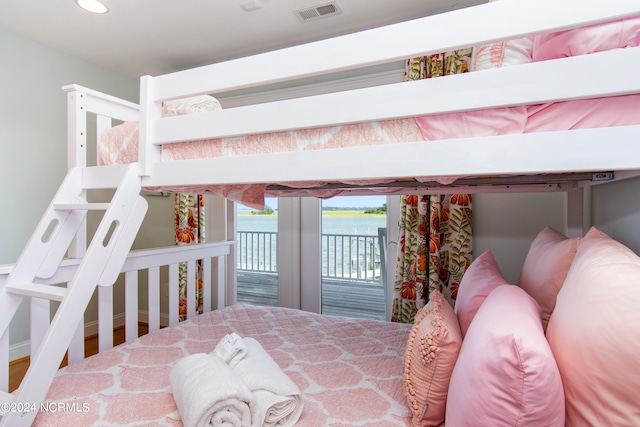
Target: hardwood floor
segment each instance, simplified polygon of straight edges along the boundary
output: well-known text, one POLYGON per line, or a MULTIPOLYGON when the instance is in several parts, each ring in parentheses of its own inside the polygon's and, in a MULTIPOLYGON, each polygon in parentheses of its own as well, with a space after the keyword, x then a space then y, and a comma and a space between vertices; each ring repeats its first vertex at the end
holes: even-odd
MULTIPOLYGON (((30 361, 28 356, 11 362, 9 366, 9 391, 12 392, 18 388, 29 366, 30 361)), ((85 357, 87 357, 98 353, 98 338, 96 334, 85 338, 85 357)), ((124 326, 114 329, 114 346, 124 342, 125 332, 124 326)), ((138 336, 145 335, 148 331, 148 325, 141 323, 138 328, 138 336)), ((61 364, 61 368, 67 365, 67 357, 65 356, 61 364)))

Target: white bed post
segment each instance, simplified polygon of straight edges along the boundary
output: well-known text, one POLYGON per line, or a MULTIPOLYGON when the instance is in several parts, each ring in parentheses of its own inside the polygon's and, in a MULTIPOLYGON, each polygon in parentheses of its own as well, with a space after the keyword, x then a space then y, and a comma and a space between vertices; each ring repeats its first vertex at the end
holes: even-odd
POLYGON ((138 311, 138 271, 127 271, 125 274, 125 338, 127 342, 138 337, 138 318, 139 314, 138 311))
POLYGON ((212 307, 211 303, 212 297, 212 282, 211 278, 212 272, 212 258, 206 258, 201 260, 202 270, 202 291, 203 305, 202 307, 203 313, 207 313, 211 311, 212 307))
MULTIPOLYGON (((196 301, 195 297, 196 283, 196 260, 191 260, 186 263, 187 265, 187 271, 186 294, 187 314, 187 318, 193 318, 196 314, 196 301)), ((159 302, 155 304, 159 305, 159 302)))
MULTIPOLYGON (((160 266, 155 266, 148 268, 148 316, 147 323, 149 332, 153 332, 160 329, 160 266)), ((195 285, 192 289, 187 289, 187 295, 193 294, 195 290, 195 285)), ((176 293, 173 297, 177 298, 178 293, 176 293)), ((195 299, 193 299, 193 304, 195 307, 195 299)), ((193 279, 190 277, 189 282, 193 279)), ((195 273, 193 273, 194 277, 195 279, 195 273)))
MULTIPOLYGON (((79 90, 72 85, 63 89, 67 91, 68 127, 67 134, 68 142, 67 146, 68 156, 68 170, 77 167, 86 167, 87 163, 87 99, 88 95, 84 92, 79 90)), ((68 364, 81 360, 85 357, 84 342, 84 316, 83 316, 72 338, 68 351, 68 364)), ((68 250, 68 256, 71 258, 82 258, 86 252, 87 244, 87 223, 85 218, 84 222, 79 229, 68 250)), ((34 354, 35 350, 33 348, 30 353, 34 354)), ((86 198, 86 191, 83 193, 86 198)))
MULTIPOLYGON (((235 304, 237 301, 237 266, 236 253, 237 245, 233 245, 229 253, 226 257, 226 282, 218 282, 218 308, 235 304)), ((226 241, 235 241, 237 233, 236 214, 236 205, 233 201, 225 200, 226 204, 226 241)), ((220 269, 222 268, 221 263, 218 263, 220 269)))
POLYGON ((154 78, 150 76, 142 76, 140 83, 140 113, 139 136, 139 162, 141 166, 141 173, 144 175, 150 175, 150 170, 152 163, 160 161, 160 146, 151 144, 156 138, 151 125, 154 120, 161 118, 161 107, 159 103, 155 102, 156 94, 156 87, 154 78))
POLYGON ((583 235, 584 219, 584 189, 581 187, 569 186, 565 194, 565 233, 569 238, 582 237, 583 235))
POLYGON ((169 282, 169 293, 168 310, 169 312, 168 317, 169 325, 173 325, 179 323, 179 303, 178 299, 179 293, 179 263, 173 263, 168 266, 169 282))

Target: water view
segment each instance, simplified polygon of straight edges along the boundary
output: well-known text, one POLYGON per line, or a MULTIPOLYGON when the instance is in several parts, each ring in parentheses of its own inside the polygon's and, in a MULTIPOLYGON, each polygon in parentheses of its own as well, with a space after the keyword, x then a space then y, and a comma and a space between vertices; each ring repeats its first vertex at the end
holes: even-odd
MULTIPOLYGON (((354 216, 344 215, 323 215, 322 222, 322 234, 348 234, 377 235, 379 227, 386 227, 386 217, 382 215, 375 215, 359 214, 354 216)), ((277 215, 248 215, 238 215, 237 220, 238 231, 277 232, 277 215)))
MULTIPOLYGON (((375 275, 379 273, 381 253, 378 240, 378 229, 386 227, 386 216, 385 212, 386 196, 375 196, 366 198, 352 197, 341 197, 322 202, 322 256, 323 276, 332 277, 349 277, 358 280, 372 280, 375 275)), ((277 199, 269 199, 263 213, 257 213, 248 209, 238 210, 237 223, 238 258, 240 269, 248 270, 277 271, 277 230, 278 224, 277 199)))
MULTIPOLYGON (((344 234, 377 235, 379 227, 386 227, 386 216, 378 214, 367 214, 363 213, 365 209, 373 209, 382 207, 386 202, 386 196, 371 196, 367 197, 353 196, 339 197, 323 201, 322 234, 344 234)), ((237 220, 238 231, 277 232, 277 199, 266 199, 266 205, 275 210, 274 214, 268 215, 252 214, 250 209, 239 209, 237 220)))
MULTIPOLYGON (((373 203, 370 197, 366 202, 356 197, 348 197, 333 199, 329 203, 323 202, 321 237, 322 312, 385 320, 385 291, 381 276, 384 259, 378 236, 378 229, 386 227, 386 214, 378 209, 386 204, 386 196, 377 196, 373 203), (364 213, 377 210, 375 213, 364 213)), ((269 214, 252 212, 248 209, 238 209, 237 221, 238 295, 239 301, 277 305, 277 230, 278 226, 277 201, 267 201, 269 214), (256 282, 264 283, 260 287, 255 286, 256 282), (269 301, 264 299, 269 292, 269 301)))

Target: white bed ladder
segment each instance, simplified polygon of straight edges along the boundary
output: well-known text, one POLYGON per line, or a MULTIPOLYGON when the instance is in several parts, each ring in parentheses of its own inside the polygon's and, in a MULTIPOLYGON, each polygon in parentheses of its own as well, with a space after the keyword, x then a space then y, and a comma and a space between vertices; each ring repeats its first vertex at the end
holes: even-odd
POLYGON ((15 265, 14 269, 0 289, 0 336, 8 332, 8 327, 22 300, 27 296, 61 302, 38 349, 32 353, 30 366, 19 387, 14 393, 0 392, 0 404, 0 408, 9 412, 0 411, 0 427, 27 426, 31 425, 49 388, 97 285, 111 286, 116 280, 147 210, 147 201, 140 195, 141 185, 137 164, 127 166, 71 169, 15 265), (76 235, 81 230, 89 210, 105 210, 104 215, 71 282, 64 286, 46 284, 46 280, 54 275, 76 235), (87 203, 86 190, 96 188, 116 188, 110 203, 87 203))

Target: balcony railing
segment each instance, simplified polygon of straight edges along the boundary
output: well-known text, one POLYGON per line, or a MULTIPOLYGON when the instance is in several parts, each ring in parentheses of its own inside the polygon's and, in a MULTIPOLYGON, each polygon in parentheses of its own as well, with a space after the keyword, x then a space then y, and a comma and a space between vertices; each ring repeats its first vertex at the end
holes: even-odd
POLYGON ((277 272, 277 232, 237 231, 237 269, 241 270, 259 272, 277 272))
MULTIPOLYGON (((381 228, 378 235, 322 234, 322 302, 321 313, 330 314, 381 320, 386 319, 385 254, 384 250, 385 244, 386 229, 381 228)), ((238 277, 237 299, 241 302, 263 305, 278 305, 277 246, 277 232, 242 231, 237 233, 237 259, 238 277)))
MULTIPOLYGON (((380 283, 382 264, 379 236, 373 235, 336 234, 322 234, 322 278, 343 279, 351 281, 373 282, 380 283)), ((237 249, 238 270, 242 271, 263 272, 277 273, 277 233, 273 232, 239 231, 237 235, 237 249)))
POLYGON ((363 281, 370 282, 379 280, 381 264, 379 240, 378 236, 363 235, 322 234, 322 276, 328 278, 338 278, 347 279, 355 281, 363 281))

